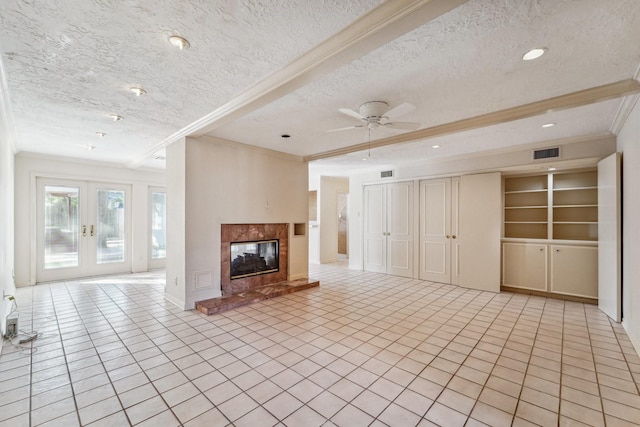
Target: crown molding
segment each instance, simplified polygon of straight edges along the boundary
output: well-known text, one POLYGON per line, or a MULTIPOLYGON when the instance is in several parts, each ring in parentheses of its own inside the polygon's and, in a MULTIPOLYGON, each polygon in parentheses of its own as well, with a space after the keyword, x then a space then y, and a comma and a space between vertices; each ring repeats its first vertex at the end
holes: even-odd
POLYGON ((13 117, 11 107, 10 98, 7 80, 2 58, 0 56, 0 120, 4 123, 0 127, 0 131, 4 131, 7 142, 12 153, 16 154, 15 139, 15 130, 13 126, 13 117))

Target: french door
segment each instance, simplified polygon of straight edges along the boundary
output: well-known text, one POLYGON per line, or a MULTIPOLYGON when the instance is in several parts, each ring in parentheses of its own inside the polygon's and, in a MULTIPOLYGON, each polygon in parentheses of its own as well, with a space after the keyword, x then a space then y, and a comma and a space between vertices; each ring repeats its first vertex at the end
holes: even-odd
POLYGON ((36 281, 40 282, 131 271, 130 240, 130 186, 115 184, 42 178, 38 178, 36 183, 37 187, 37 217, 36 222, 37 272, 36 281))

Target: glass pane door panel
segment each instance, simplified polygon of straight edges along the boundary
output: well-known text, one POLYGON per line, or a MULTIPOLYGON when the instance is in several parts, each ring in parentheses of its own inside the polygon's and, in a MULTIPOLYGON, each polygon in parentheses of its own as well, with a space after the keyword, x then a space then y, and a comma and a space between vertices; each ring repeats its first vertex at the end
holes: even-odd
POLYGON ((95 231, 91 225, 90 235, 96 237, 96 262, 99 264, 119 262, 124 262, 125 258, 125 237, 126 233, 125 224, 125 191, 107 190, 97 189, 97 223, 95 231))
POLYGON ((44 269, 52 269, 74 267, 78 266, 80 261, 79 256, 79 188, 74 187, 46 185, 44 193, 44 244, 44 269))
POLYGON ((152 192, 151 198, 152 200, 152 221, 151 225, 152 231, 152 259, 162 259, 166 258, 166 193, 162 192, 152 192))

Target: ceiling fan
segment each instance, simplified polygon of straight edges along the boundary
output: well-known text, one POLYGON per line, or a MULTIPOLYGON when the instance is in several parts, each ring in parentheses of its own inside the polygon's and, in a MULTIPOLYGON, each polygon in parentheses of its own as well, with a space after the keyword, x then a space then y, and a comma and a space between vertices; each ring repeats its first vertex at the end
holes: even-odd
POLYGON ((402 130, 415 130, 419 128, 421 124, 416 122, 397 122, 392 119, 409 113, 417 109, 414 105, 407 103, 403 103, 393 108, 389 109, 388 103, 383 101, 372 101, 361 104, 358 112, 347 108, 340 108, 339 111, 343 114, 359 120, 363 122, 362 124, 329 130, 326 132, 334 132, 365 127, 371 130, 381 127, 402 130))

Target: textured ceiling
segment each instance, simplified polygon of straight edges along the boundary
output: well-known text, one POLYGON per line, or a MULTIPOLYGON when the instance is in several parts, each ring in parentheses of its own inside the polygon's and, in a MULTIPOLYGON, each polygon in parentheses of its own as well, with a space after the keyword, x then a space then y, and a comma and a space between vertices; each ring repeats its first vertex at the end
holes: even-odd
MULTIPOLYGON (((0 3, 0 48, 7 81, 17 150, 156 167, 164 164, 153 159, 170 137, 220 107, 232 103, 242 93, 281 70, 382 3, 378 1, 264 1, 250 0, 150 1, 51 0, 44 2, 5 0, 0 3), (171 34, 181 34, 190 40, 192 48, 180 52, 167 42, 171 34), (127 89, 138 84, 149 92, 136 98, 127 89), (107 115, 120 114, 126 119, 114 123, 107 115), (95 132, 106 132, 105 138, 98 138, 95 132), (83 145, 96 146, 88 151, 83 145)), ((392 40, 362 51, 355 59, 310 73, 304 85, 278 91, 268 103, 209 130, 212 136, 304 156, 364 143, 368 134, 361 129, 327 134, 326 130, 358 124, 356 120, 338 113, 338 107, 357 109, 361 103, 372 100, 386 100, 391 107, 408 101, 418 108, 399 120, 419 122, 426 128, 636 77, 640 56, 640 3, 636 0, 501 0, 473 0, 411 28, 398 27, 392 40), (547 53, 536 61, 522 62, 521 55, 532 47, 546 47, 547 53), (292 135, 288 140, 279 137, 284 133, 292 135)), ((622 98, 452 135, 375 149, 374 156, 398 163, 411 159, 443 157, 543 141, 610 132, 622 98), (540 123, 548 121, 559 123, 555 128, 541 129, 540 123), (436 139, 442 149, 430 149, 436 139)), ((360 152, 319 163, 357 169, 360 152)), ((398 133, 382 128, 373 133, 373 140, 398 133)))

